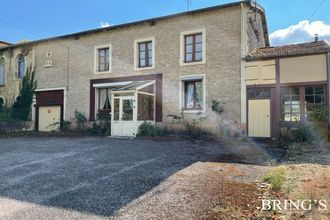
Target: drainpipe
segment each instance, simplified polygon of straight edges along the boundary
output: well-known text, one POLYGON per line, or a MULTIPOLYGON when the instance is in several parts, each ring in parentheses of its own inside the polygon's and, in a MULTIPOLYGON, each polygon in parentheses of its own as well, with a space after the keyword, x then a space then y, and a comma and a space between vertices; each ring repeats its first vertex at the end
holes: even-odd
POLYGON ((329 50, 326 55, 326 58, 327 62, 326 60, 327 77, 327 81, 328 101, 327 99, 328 103, 328 141, 330 141, 330 136, 329 132, 330 128, 330 50, 329 50))
POLYGON ((70 68, 70 48, 67 46, 66 45, 67 51, 67 74, 66 78, 67 84, 66 82, 67 86, 66 84, 66 90, 69 91, 69 86, 70 78, 69 80, 70 68))

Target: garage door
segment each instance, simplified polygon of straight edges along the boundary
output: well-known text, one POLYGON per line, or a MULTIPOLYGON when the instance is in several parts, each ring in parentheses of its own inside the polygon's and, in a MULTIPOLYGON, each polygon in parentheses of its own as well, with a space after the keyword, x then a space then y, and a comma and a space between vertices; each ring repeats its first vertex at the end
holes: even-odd
POLYGON ((39 109, 39 131, 52 131, 57 130, 60 128, 60 124, 59 123, 61 120, 61 106, 40 106, 39 109))

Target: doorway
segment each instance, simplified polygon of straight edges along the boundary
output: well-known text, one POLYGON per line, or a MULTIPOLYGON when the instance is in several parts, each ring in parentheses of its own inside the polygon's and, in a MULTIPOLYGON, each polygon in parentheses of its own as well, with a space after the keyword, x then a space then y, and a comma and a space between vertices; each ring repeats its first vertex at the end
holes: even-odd
POLYGON ((250 88, 247 90, 248 102, 248 137, 262 137, 267 138, 271 137, 271 88, 250 88))

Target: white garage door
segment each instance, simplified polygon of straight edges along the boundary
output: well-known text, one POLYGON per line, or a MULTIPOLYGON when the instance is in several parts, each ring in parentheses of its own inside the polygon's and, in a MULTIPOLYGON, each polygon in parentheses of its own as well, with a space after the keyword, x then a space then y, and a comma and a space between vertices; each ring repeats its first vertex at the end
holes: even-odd
POLYGON ((39 131, 52 131, 57 130, 60 128, 60 124, 59 123, 61 119, 61 106, 41 106, 43 107, 39 107, 39 131))

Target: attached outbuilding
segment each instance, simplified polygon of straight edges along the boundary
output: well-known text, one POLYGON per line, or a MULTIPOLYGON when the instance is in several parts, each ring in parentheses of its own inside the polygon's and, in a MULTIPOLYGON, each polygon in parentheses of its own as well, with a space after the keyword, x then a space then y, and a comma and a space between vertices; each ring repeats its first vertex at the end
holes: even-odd
POLYGON ((329 109, 329 103, 330 55, 330 46, 328 42, 324 41, 318 41, 316 38, 315 42, 274 47, 266 47, 252 50, 245 60, 244 73, 244 77, 246 101, 245 106, 246 106, 247 126, 247 132, 249 137, 278 137, 282 129, 288 127, 294 127, 298 126, 307 120, 310 112, 314 109, 329 109))

